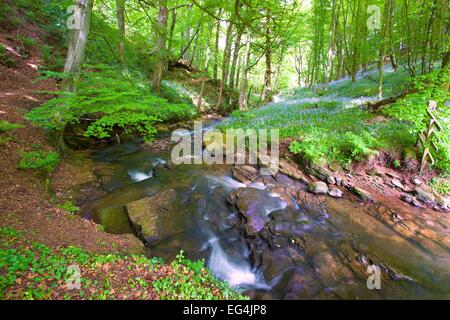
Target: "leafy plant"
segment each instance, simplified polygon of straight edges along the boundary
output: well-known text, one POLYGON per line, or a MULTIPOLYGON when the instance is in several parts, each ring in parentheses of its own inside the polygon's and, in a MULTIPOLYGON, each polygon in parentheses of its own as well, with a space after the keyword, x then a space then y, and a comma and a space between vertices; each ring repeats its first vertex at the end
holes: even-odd
POLYGON ((65 210, 71 213, 75 213, 80 210, 79 207, 75 206, 71 201, 66 201, 64 204, 59 206, 60 208, 65 210))
POLYGON ((11 131, 16 129, 23 128, 23 125, 11 123, 7 121, 3 120, 0 120, 0 133, 11 131))
POLYGON ((450 195, 450 178, 445 176, 441 176, 443 177, 436 177, 431 180, 430 183, 433 189, 439 193, 445 196, 450 195))
POLYGON ((205 266, 203 260, 193 261, 184 258, 184 252, 180 251, 175 260, 171 263, 171 267, 174 269, 174 273, 170 276, 159 279, 152 284, 155 289, 160 295, 162 299, 181 300, 188 300, 192 299, 199 300, 227 299, 240 300, 244 300, 248 298, 232 289, 228 284, 215 278, 205 266), (214 294, 215 292, 220 294, 214 294))
POLYGON ((439 151, 435 153, 436 163, 435 167, 444 172, 450 173, 450 138, 448 133, 450 129, 450 109, 446 104, 450 98, 450 94, 446 88, 445 84, 450 82, 450 77, 447 72, 436 71, 423 76, 419 76, 414 79, 414 87, 416 92, 405 97, 383 111, 383 113, 392 117, 410 124, 409 132, 415 135, 420 131, 425 130, 428 124, 428 116, 427 112, 429 100, 433 100, 437 102, 437 108, 433 113, 443 127, 443 131, 437 134, 433 142, 439 147, 439 151))
MULTIPOLYGON (((138 133, 147 141, 151 141, 156 131, 153 125, 158 122, 176 120, 195 117, 196 112, 193 106, 185 104, 173 104, 162 98, 151 94, 145 85, 134 82, 107 65, 89 66, 89 71, 85 72, 81 81, 78 95, 59 92, 59 96, 34 109, 27 115, 28 119, 43 127, 50 129, 62 129, 66 124, 79 122, 82 117, 93 118, 86 131, 85 135, 99 138, 108 138, 117 130, 127 133, 138 133)), ((66 75, 53 72, 47 72, 46 77, 64 76, 66 75)))
POLYGON ((31 169, 42 170, 48 173, 52 172, 58 163, 60 159, 58 153, 54 152, 30 151, 32 152, 21 152, 21 159, 18 166, 19 169, 31 169))

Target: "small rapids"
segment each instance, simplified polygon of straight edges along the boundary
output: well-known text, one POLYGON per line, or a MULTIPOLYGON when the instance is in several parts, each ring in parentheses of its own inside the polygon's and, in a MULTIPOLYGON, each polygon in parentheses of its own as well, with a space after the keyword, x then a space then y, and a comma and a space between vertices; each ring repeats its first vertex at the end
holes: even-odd
POLYGON ((147 244, 147 254, 151 257, 156 256, 171 261, 183 249, 189 259, 205 259, 206 264, 218 278, 228 281, 231 286, 242 289, 253 299, 344 299, 447 298, 450 291, 450 276, 448 272, 450 257, 448 250, 431 241, 420 243, 408 239, 378 219, 383 213, 378 206, 365 206, 347 199, 335 199, 328 197, 318 202, 315 198, 298 201, 292 196, 298 193, 298 183, 284 176, 277 179, 268 177, 268 182, 245 184, 233 179, 230 165, 182 165, 165 168, 170 158, 170 152, 155 152, 139 149, 137 142, 128 142, 98 151, 94 158, 99 166, 105 166, 111 174, 101 179, 107 194, 87 205, 84 216, 103 225, 108 233, 135 233, 124 208, 128 203, 148 197, 157 197, 172 190, 176 197, 164 204, 165 214, 158 218, 158 237, 147 244), (382 279, 382 290, 368 290, 367 285, 367 266, 360 262, 373 261, 385 267, 386 272, 382 279))

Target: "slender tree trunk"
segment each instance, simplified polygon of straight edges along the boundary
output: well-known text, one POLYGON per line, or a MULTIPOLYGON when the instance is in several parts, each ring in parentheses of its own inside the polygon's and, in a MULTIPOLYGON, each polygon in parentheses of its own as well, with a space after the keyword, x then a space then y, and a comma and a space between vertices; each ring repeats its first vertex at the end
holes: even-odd
POLYGON ((235 83, 235 79, 237 60, 238 60, 241 42, 241 38, 244 31, 240 30, 237 35, 236 40, 234 44, 234 49, 231 67, 230 76, 229 87, 234 90, 235 83))
POLYGON ((210 57, 210 50, 208 45, 206 52, 205 67, 205 74, 202 81, 201 88, 197 105, 197 109, 200 111, 202 107, 204 91, 205 89, 205 82, 206 84, 208 70, 210 57))
POLYGON ((333 40, 335 31, 336 9, 336 0, 332 0, 331 4, 332 6, 331 18, 329 35, 328 52, 327 58, 326 75, 324 87, 325 92, 328 88, 328 83, 331 81, 332 65, 334 54, 333 48, 334 46, 333 40))
POLYGON ((245 53, 243 65, 242 70, 242 77, 240 89, 239 102, 239 109, 242 110, 247 110, 248 108, 248 97, 247 92, 248 82, 249 64, 251 53, 251 41, 250 34, 247 34, 246 50, 245 53))
POLYGON ((360 31, 360 24, 359 26, 360 18, 361 0, 355 0, 355 13, 354 23, 355 33, 353 36, 353 46, 352 61, 351 76, 352 82, 356 82, 356 75, 358 70, 359 64, 359 57, 360 51, 359 53, 360 31))
POLYGON ((266 21, 267 25, 266 24, 265 43, 266 44, 265 61, 266 67, 264 77, 264 87, 262 95, 262 100, 269 103, 272 99, 273 90, 272 89, 272 59, 271 42, 271 38, 272 32, 269 25, 271 18, 268 16, 266 21))
POLYGON ((172 56, 173 45, 174 41, 173 40, 176 23, 177 17, 177 10, 175 9, 173 10, 172 10, 170 27, 169 32, 168 43, 167 56, 169 60, 173 55, 172 56))
POLYGON ((78 88, 81 72, 81 66, 84 61, 86 48, 88 40, 93 4, 94 0, 77 0, 76 3, 79 9, 76 13, 80 23, 80 28, 72 30, 64 71, 68 75, 63 82, 62 87, 62 91, 69 92, 76 94, 78 93, 78 88))
MULTIPOLYGON (((219 54, 219 45, 220 31, 220 27, 221 21, 219 20, 218 19, 216 27, 215 42, 214 61, 213 72, 213 76, 215 81, 219 80, 218 79, 218 74, 219 54)), ((219 10, 219 18, 221 15, 221 11, 223 10, 219 10)))
POLYGON ((119 38, 118 53, 119 61, 123 66, 125 63, 125 0, 116 0, 116 4, 117 18, 119 33, 119 38))
POLYGON ((157 44, 158 50, 157 57, 157 61, 155 65, 152 82, 153 91, 159 93, 161 89, 161 83, 163 76, 164 70, 166 63, 166 56, 167 58, 166 49, 166 37, 167 29, 168 15, 167 0, 159 0, 158 28, 158 37, 157 44))
POLYGON ((226 45, 224 50, 222 66, 222 77, 221 79, 219 93, 217 105, 217 109, 220 109, 222 105, 225 86, 227 83, 229 67, 231 46, 231 42, 232 30, 233 26, 230 22, 227 29, 226 41, 226 45))
POLYGON ((379 72, 378 83, 378 100, 383 100, 383 87, 384 65, 385 56, 386 48, 386 38, 388 34, 388 31, 390 27, 390 16, 391 10, 392 0, 387 0, 385 3, 384 13, 383 20, 383 27, 380 39, 381 43, 379 56, 378 67, 379 72))

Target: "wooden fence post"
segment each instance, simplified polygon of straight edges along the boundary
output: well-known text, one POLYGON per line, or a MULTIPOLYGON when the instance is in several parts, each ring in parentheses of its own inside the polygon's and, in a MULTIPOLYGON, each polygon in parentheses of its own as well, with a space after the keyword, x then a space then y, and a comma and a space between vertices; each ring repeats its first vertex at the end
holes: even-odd
POLYGON ((429 104, 427 111, 428 117, 429 119, 427 129, 419 133, 418 140, 418 147, 422 146, 424 148, 423 155, 421 161, 420 173, 421 175, 428 161, 433 165, 435 162, 431 152, 430 147, 437 151, 439 150, 437 146, 433 141, 433 137, 437 131, 442 131, 443 129, 442 125, 438 121, 433 114, 433 111, 435 111, 437 106, 437 102, 430 99, 429 104))

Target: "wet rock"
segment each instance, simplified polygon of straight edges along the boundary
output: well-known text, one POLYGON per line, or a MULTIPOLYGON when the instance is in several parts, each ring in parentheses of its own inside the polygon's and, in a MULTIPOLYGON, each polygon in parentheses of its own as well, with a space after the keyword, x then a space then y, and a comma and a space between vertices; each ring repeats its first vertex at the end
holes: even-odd
POLYGON ((416 186, 415 188, 415 192, 418 199, 426 204, 431 205, 435 203, 435 199, 436 199, 431 189, 432 188, 430 188, 426 186, 416 186))
POLYGON ((330 175, 327 179, 328 184, 333 185, 337 184, 336 183, 336 181, 335 177, 331 176, 330 175))
POLYGON ((395 178, 391 180, 392 185, 402 190, 405 188, 401 181, 398 179, 395 178))
POLYGON ((309 183, 309 180, 298 167, 299 166, 290 163, 290 162, 283 160, 281 160, 279 164, 280 170, 280 171, 286 175, 296 179, 304 183, 309 183))
POLYGON ((343 178, 339 176, 337 176, 336 179, 336 185, 341 186, 342 186, 343 178))
POLYGON ((252 166, 248 165, 236 165, 232 167, 232 173, 234 178, 243 183, 250 183, 254 181, 258 178, 260 174, 258 169, 252 166))
POLYGON ((356 196, 358 196, 361 200, 366 201, 373 201, 373 199, 370 193, 367 191, 361 188, 355 186, 350 189, 356 196))
POLYGON ((150 239, 158 239, 158 220, 160 216, 170 214, 174 202, 176 197, 176 191, 171 189, 157 193, 156 195, 138 200, 127 204, 125 208, 128 216, 140 238, 146 241, 150 239))
POLYGON ((343 196, 343 192, 338 188, 334 188, 330 190, 328 194, 332 197, 337 198, 342 198, 343 196))
POLYGON ((263 167, 268 169, 269 168, 275 164, 278 164, 278 168, 269 169, 269 171, 273 169, 273 174, 276 174, 277 169, 280 172, 290 177, 298 180, 304 183, 308 183, 309 179, 303 173, 296 164, 290 162, 284 159, 280 159, 277 161, 269 156, 259 153, 258 158, 259 164, 263 167))
POLYGON ((320 194, 327 194, 329 190, 327 184, 323 182, 319 181, 320 182, 311 182, 308 186, 308 191, 317 195, 320 194))
POLYGON ((342 172, 343 170, 342 166, 337 163, 333 163, 328 166, 331 171, 336 172, 342 172))
POLYGON ((171 131, 169 127, 167 125, 163 124, 157 124, 156 126, 155 124, 155 129, 160 133, 169 133, 171 131))
POLYGON ((410 204, 412 204, 414 200, 414 197, 410 195, 404 194, 401 196, 401 200, 402 200, 407 203, 410 204))
POLYGON ((331 172, 324 166, 316 165, 311 165, 307 167, 307 170, 308 174, 309 174, 319 179, 319 180, 326 181, 329 176, 331 176, 331 172))
POLYGON ((436 202, 437 202, 442 208, 447 209, 450 207, 450 199, 449 197, 445 197, 437 193, 434 193, 436 202))
POLYGON ((412 179, 412 183, 417 186, 420 186, 422 183, 421 179, 418 177, 413 177, 412 179))
POLYGON ((401 221, 402 219, 403 221, 403 217, 397 213, 395 212, 393 212, 392 215, 392 219, 397 222, 401 221))
POLYGON ((413 205, 418 208, 423 208, 422 204, 415 198, 413 198, 412 205, 413 205))
POLYGON ((245 228, 248 235, 255 235, 263 230, 266 223, 270 221, 269 214, 277 210, 282 209, 286 206, 286 203, 280 199, 268 196, 265 191, 253 188, 241 188, 230 193, 227 198, 228 203, 234 206, 245 219, 245 228))
POLYGON ((389 176, 389 177, 394 179, 401 180, 401 177, 395 174, 390 172, 386 172, 386 175, 389 176))

